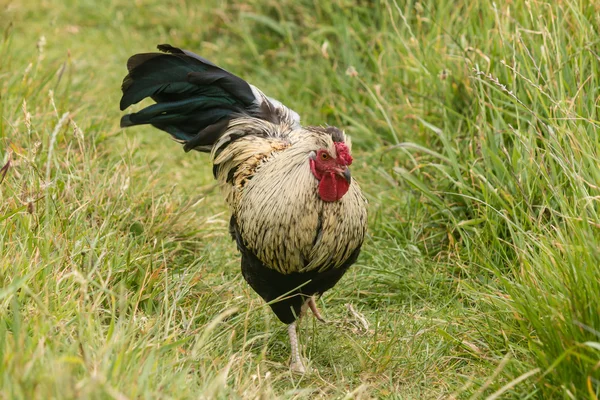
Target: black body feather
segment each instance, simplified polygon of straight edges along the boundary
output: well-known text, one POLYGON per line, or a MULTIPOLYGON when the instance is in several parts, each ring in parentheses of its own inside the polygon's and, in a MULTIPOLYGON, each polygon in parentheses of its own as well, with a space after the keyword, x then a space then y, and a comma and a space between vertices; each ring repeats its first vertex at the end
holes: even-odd
POLYGON ((123 116, 121 120, 121 127, 149 124, 170 134, 177 140, 185 143, 185 150, 197 149, 206 152, 226 129, 228 121, 237 115, 258 113, 258 104, 249 84, 242 79, 220 68, 211 62, 193 53, 167 45, 159 45, 158 49, 165 53, 147 53, 134 55, 128 61, 127 65, 129 73, 123 80, 122 89, 123 94, 120 104, 121 111, 148 97, 153 99, 156 103, 137 112, 123 116))
POLYGON ((300 273, 283 274, 264 265, 244 244, 239 232, 235 218, 233 215, 230 220, 230 233, 237 244, 238 248, 242 255, 241 267, 243 277, 247 282, 269 305, 280 321, 286 324, 292 324, 300 315, 302 306, 310 296, 322 294, 333 287, 356 261, 360 253, 360 246, 354 250, 348 259, 339 268, 327 268, 322 271, 316 270, 300 273))

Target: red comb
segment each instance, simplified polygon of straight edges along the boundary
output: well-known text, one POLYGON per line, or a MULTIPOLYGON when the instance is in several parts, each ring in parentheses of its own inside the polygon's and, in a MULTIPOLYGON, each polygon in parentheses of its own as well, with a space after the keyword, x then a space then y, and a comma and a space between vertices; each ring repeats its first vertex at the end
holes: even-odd
POLYGON ((348 148, 346 144, 342 142, 334 142, 338 158, 341 162, 340 163, 344 165, 351 165, 353 160, 351 156, 348 148))

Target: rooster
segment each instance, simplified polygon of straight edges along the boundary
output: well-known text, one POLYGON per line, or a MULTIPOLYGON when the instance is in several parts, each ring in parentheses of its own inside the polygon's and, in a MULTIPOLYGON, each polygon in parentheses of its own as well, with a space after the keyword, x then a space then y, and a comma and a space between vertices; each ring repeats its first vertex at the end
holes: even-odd
POLYGON ((366 233, 367 217, 367 203, 356 181, 351 178, 349 167, 352 163, 350 140, 336 127, 301 126, 299 115, 278 101, 264 95, 259 89, 196 54, 167 45, 158 45, 159 53, 145 53, 132 56, 127 63, 128 73, 122 84, 121 111, 149 96, 156 103, 137 112, 125 115, 121 118, 121 127, 149 124, 168 133, 188 151, 193 150, 210 153, 214 176, 220 184, 231 212, 229 230, 241 254, 241 271, 246 281, 269 305, 277 317, 288 326, 291 351, 291 370, 304 373, 305 368, 300 355, 295 323, 309 308, 320 321, 324 321, 315 304, 315 298, 334 286, 357 259, 366 233))

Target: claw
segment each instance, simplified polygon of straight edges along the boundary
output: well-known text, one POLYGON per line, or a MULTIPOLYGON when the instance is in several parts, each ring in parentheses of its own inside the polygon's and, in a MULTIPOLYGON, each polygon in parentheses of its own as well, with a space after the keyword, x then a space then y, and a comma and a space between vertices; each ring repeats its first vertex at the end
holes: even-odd
POLYGON ((311 296, 308 301, 308 305, 315 317, 320 321, 324 323, 326 323, 326 321, 322 316, 317 308, 314 296, 311 296))

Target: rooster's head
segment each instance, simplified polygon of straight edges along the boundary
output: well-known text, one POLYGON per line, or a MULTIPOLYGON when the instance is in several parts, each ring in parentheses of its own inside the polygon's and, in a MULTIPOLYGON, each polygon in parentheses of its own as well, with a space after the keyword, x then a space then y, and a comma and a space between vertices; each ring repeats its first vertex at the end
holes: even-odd
POLYGON ((319 182, 318 187, 318 194, 323 201, 330 202, 339 200, 345 195, 349 188, 351 183, 351 175, 348 166, 352 164, 352 159, 349 148, 343 140, 343 133, 336 129, 336 132, 332 135, 334 147, 322 148, 310 154, 310 165, 312 173, 319 182))

